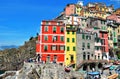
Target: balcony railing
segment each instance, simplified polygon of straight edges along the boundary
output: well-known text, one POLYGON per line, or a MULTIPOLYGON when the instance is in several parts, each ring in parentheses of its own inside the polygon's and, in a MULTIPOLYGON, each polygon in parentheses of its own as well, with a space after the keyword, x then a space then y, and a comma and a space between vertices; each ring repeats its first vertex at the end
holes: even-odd
POLYGON ((66 27, 66 30, 71 31, 77 31, 77 27, 66 27))
POLYGON ((101 42, 95 42, 95 46, 101 46, 101 42))

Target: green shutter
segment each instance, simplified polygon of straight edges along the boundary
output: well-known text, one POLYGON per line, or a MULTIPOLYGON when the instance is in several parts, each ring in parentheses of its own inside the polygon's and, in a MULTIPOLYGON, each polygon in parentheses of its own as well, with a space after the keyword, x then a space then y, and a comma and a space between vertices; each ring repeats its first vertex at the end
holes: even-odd
POLYGON ((67 38, 67 42, 69 42, 69 38, 67 38))
POLYGON ((47 45, 45 45, 44 48, 44 50, 47 50, 47 45))
POLYGON ((85 35, 83 33, 82 35, 82 39, 85 39, 85 35))
POLYGON ((48 39, 48 37, 46 36, 44 36, 44 40, 47 41, 48 39))
POLYGON ((69 31, 67 31, 67 34, 69 34, 69 31))
POLYGON ((67 51, 69 51, 69 45, 67 48, 67 51))
POLYGON ((53 29, 53 32, 56 32, 56 27, 54 25, 53 29))
POLYGON ((76 49, 77 48, 73 47, 73 51, 76 51, 76 49))
POLYGON ((74 34, 74 32, 71 33, 74 34))
POLYGON ((75 40, 76 39, 72 38, 72 42, 75 42, 75 40))
POLYGON ((61 32, 64 32, 64 28, 62 26, 61 28, 61 32))
POLYGON ((46 25, 45 27, 45 32, 49 31, 48 30, 48 27, 46 25))
POLYGON ((64 36, 61 36, 61 41, 64 41, 64 36))

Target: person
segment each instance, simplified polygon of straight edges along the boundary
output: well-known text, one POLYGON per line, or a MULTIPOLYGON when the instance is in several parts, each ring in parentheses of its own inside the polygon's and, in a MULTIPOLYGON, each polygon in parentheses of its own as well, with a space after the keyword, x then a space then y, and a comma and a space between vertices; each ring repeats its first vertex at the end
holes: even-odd
POLYGON ((95 71, 94 67, 93 69, 92 67, 92 71, 95 71))

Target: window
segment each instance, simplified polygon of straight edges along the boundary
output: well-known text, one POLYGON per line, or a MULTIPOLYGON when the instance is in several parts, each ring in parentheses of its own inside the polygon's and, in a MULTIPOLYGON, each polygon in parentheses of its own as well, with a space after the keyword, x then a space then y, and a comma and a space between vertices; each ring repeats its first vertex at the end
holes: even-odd
POLYGON ((54 25, 53 30, 53 32, 56 33, 56 27, 54 25))
POLYGON ((64 31, 64 27, 60 27, 62 28, 60 30, 62 34, 64 31))
POLYGON ((57 61, 57 55, 54 55, 54 61, 57 61))
POLYGON ((85 43, 82 43, 82 47, 85 48, 85 43))
POLYGON ((60 22, 58 22, 57 25, 60 25, 60 22))
POLYGON ((90 43, 88 43, 87 46, 88 49, 90 49, 90 43))
POLYGON ((70 57, 70 61, 73 62, 74 60, 74 56, 72 54, 70 57))
POLYGON ((77 48, 73 47, 73 51, 76 51, 76 49, 77 48))
POLYGON ((87 53, 83 52, 83 60, 86 60, 86 54, 87 53))
POLYGON ((46 21, 46 25, 50 24, 48 23, 50 22, 46 21))
POLYGON ((82 35, 82 39, 85 39, 85 35, 83 33, 82 35))
POLYGON ((89 39, 89 37, 90 36, 86 35, 86 39, 89 39))
POLYGON ((57 46, 56 45, 52 45, 52 50, 57 50, 57 46))
POLYGON ((94 36, 95 38, 99 36, 98 35, 96 32, 94 36))
POLYGON ((67 38, 67 42, 70 42, 69 38, 67 38))
POLYGON ((91 36, 89 36, 90 41, 91 40, 91 36))
POLYGON ((48 46, 46 45, 44 45, 44 51, 47 51, 48 50, 48 46))
POLYGON ((48 64, 50 61, 50 55, 48 55, 46 61, 48 64))
POLYGON ((67 50, 68 52, 70 50, 68 45, 67 50))
POLYGON ((45 33, 46 32, 48 32, 48 27, 46 25, 44 28, 45 33))
POLYGON ((48 40, 48 36, 46 34, 44 37, 45 42, 46 41, 48 40))
POLYGON ((72 40, 73 44, 75 41, 75 39, 73 37, 72 40))
POLYGON ((96 38, 96 39, 97 44, 100 40, 100 38, 96 38))
POLYGON ((56 41, 57 41, 57 36, 53 36, 53 42, 56 41))
POLYGON ((97 50, 99 50, 99 47, 97 46, 94 48, 97 50))
POLYGON ((71 33, 74 34, 74 32, 71 33))
POLYGON ((60 47, 60 50, 64 50, 65 48, 62 44, 60 47))
POLYGON ((67 31, 67 34, 69 34, 69 31, 67 31))
POLYGON ((64 36, 61 36, 60 39, 62 41, 64 41, 64 36))
POLYGON ((103 38, 101 41, 102 46, 103 45, 105 45, 105 40, 103 38))

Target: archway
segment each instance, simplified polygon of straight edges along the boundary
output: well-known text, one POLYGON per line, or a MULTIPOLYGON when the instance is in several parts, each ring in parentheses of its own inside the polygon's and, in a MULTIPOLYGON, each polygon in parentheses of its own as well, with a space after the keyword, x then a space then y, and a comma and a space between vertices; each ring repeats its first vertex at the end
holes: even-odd
POLYGON ((95 70, 95 63, 90 63, 90 68, 92 71, 93 67, 95 70))
POLYGON ((83 66, 83 70, 86 71, 87 69, 87 64, 84 64, 83 66))
POLYGON ((102 68, 103 64, 102 66, 102 63, 99 63, 98 66, 98 68, 102 68))

